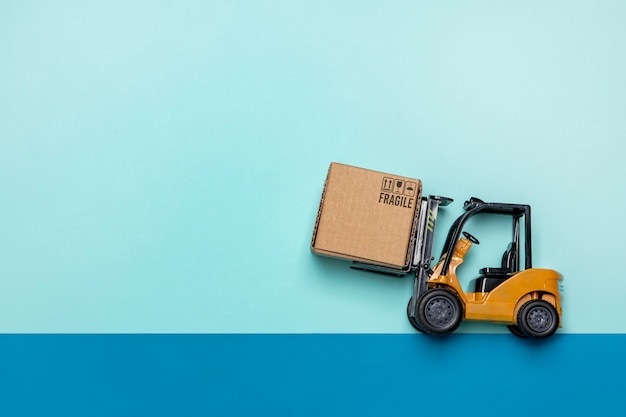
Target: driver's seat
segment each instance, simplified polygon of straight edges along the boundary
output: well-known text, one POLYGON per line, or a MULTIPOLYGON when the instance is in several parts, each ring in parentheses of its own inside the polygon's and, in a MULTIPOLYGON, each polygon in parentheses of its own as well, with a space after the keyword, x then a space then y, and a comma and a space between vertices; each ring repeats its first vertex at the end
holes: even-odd
POLYGON ((506 276, 511 273, 514 272, 516 255, 515 247, 511 241, 508 246, 502 257, 501 268, 493 267, 489 267, 483 268, 478 272, 482 275, 489 276, 506 276))
POLYGON ((475 284, 475 292, 488 292, 492 290, 509 278, 516 270, 515 259, 516 261, 516 253, 514 245, 512 241, 507 247, 507 249, 504 253, 502 259, 501 267, 488 267, 480 269, 480 277, 477 278, 475 284))

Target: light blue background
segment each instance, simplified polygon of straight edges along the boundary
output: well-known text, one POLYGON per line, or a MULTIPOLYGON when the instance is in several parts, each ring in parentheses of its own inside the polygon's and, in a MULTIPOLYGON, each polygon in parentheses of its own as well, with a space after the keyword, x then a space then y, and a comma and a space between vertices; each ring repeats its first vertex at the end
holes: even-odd
MULTIPOLYGON (((618 1, 331 2, 246 1, 220 2, 24 2, 0 4, 0 332, 340 332, 395 333, 414 332, 404 315, 413 281, 351 271, 345 262, 310 255, 310 236, 328 163, 336 161, 422 179, 425 193, 445 195, 457 200, 441 215, 437 254, 449 223, 460 214, 463 200, 473 195, 492 201, 529 203, 533 206, 534 264, 559 270, 565 277, 563 333, 622 333, 626 330, 622 260, 624 189, 623 140, 626 134, 626 4, 618 1)), ((496 262, 504 247, 489 242, 491 227, 471 230, 484 243, 473 249, 464 273, 469 281, 485 263, 496 262), (489 261, 479 261, 479 253, 489 253, 489 261)), ((461 332, 501 332, 501 326, 463 324, 461 332)))

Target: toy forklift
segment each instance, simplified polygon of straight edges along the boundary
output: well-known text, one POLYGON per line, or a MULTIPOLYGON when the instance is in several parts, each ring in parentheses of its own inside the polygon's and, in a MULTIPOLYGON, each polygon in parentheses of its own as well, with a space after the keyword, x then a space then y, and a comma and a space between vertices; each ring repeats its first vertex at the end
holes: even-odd
POLYGON ((562 310, 559 287, 562 276, 555 270, 532 268, 531 223, 531 209, 529 205, 497 203, 488 203, 474 197, 464 203, 465 213, 456 219, 449 230, 441 255, 435 266, 431 267, 433 243, 438 210, 439 206, 446 206, 453 201, 448 197, 430 196, 421 200, 414 250, 408 266, 402 270, 354 261, 352 268, 399 276, 415 273, 413 295, 408 304, 407 313, 410 322, 415 329, 427 334, 442 335, 452 333, 463 320, 485 321, 505 324, 514 335, 525 338, 548 338, 560 327, 562 310), (501 266, 482 268, 474 283, 474 292, 464 292, 456 275, 456 270, 471 247, 479 242, 476 237, 463 230, 464 225, 474 215, 508 215, 512 220, 512 241, 503 255, 501 266), (520 269, 520 260, 522 245, 524 253, 524 265, 520 269))

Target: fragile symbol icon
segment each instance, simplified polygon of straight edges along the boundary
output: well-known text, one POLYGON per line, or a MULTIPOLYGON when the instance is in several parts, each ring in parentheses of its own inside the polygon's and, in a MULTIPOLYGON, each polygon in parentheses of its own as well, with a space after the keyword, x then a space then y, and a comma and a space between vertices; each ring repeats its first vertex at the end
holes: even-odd
POLYGON ((396 180, 394 186, 393 192, 397 194, 402 194, 404 190, 404 188, 405 182, 402 180, 396 180))

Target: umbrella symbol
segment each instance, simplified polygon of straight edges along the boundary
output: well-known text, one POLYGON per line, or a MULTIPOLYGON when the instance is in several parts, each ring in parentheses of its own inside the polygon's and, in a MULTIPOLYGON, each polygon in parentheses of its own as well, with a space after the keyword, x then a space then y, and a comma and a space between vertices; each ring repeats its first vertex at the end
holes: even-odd
POLYGON ((416 183, 412 182, 407 182, 404 194, 412 197, 416 195, 416 183))

